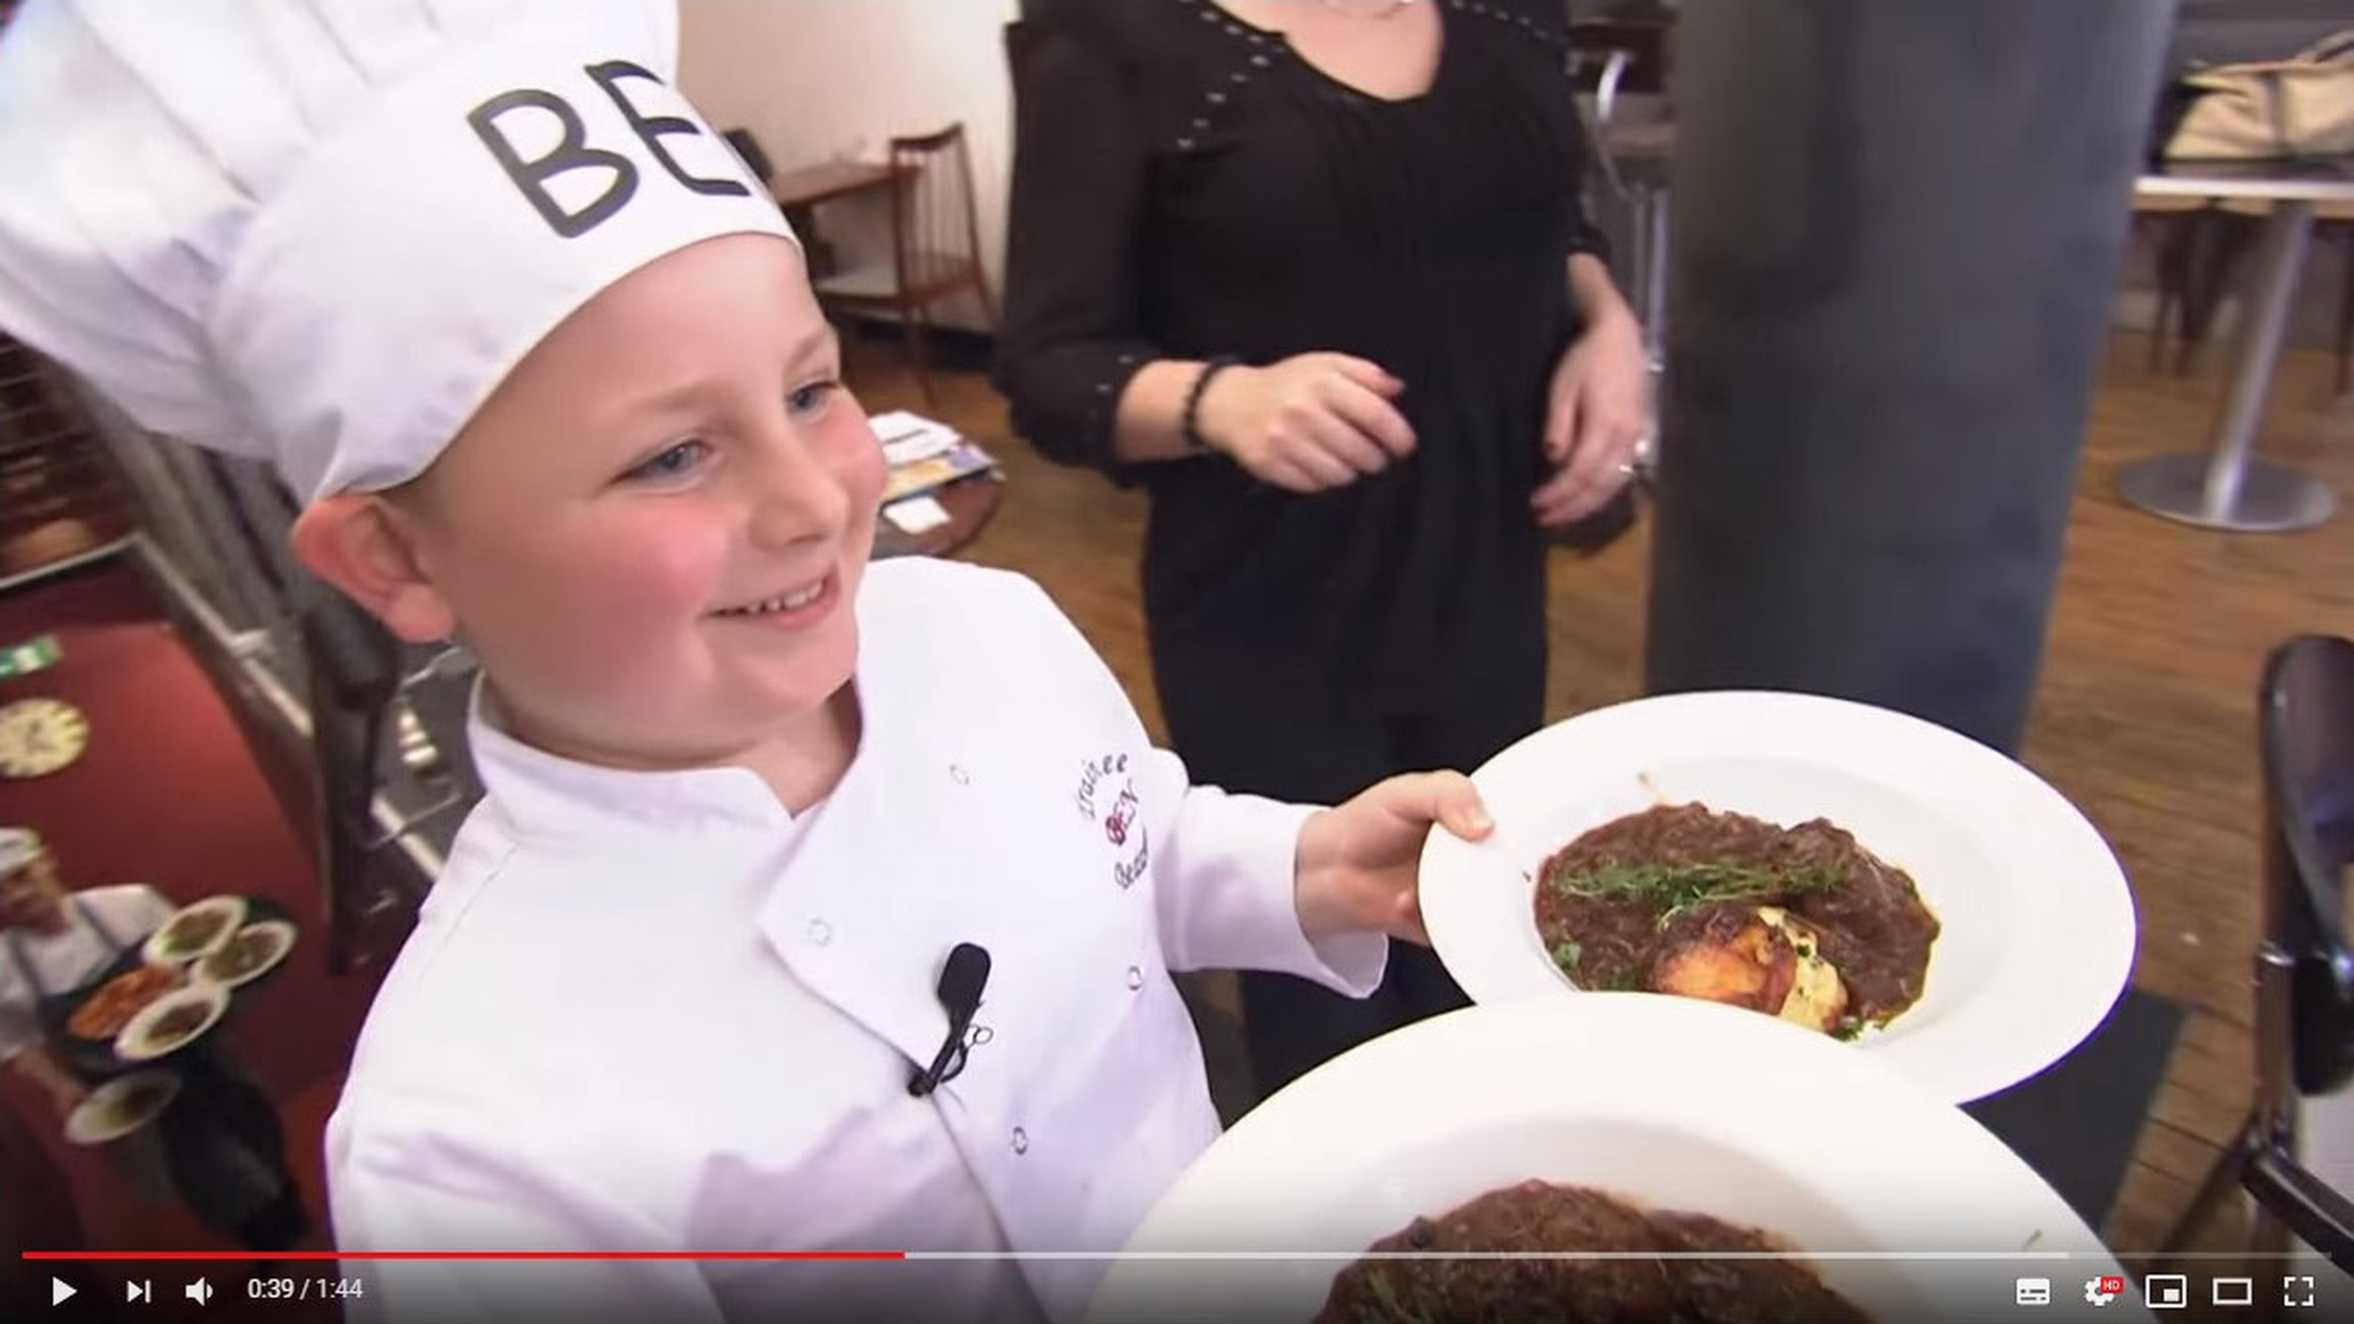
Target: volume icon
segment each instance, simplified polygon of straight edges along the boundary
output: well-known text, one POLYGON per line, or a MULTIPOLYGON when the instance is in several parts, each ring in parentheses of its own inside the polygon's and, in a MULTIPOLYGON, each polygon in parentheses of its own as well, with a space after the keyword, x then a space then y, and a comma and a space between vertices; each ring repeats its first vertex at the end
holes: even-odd
POLYGON ((206 1304, 213 1293, 208 1280, 201 1278, 184 1287, 184 1296, 188 1299, 196 1302, 201 1305, 206 1304))

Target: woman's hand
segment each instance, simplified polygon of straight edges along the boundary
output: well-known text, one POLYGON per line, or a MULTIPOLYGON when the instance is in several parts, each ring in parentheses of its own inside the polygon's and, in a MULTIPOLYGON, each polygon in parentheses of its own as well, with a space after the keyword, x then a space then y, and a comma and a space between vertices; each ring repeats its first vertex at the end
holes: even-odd
POLYGON ((1492 832, 1492 823, 1471 780, 1457 771, 1404 774, 1383 780, 1343 804, 1311 816, 1302 826, 1295 858, 1295 902, 1303 931, 1311 940, 1343 932, 1374 931, 1428 945, 1419 904, 1418 867, 1424 843, 1434 821, 1464 840, 1478 841, 1492 832))
POLYGON ((1262 481, 1294 492, 1311 493, 1345 486, 1413 452, 1415 434, 1392 402, 1405 385, 1372 361, 1330 351, 1296 355, 1262 368, 1235 366, 1224 369, 1211 382, 1200 403, 1196 422, 1206 442, 1262 481))
POLYGON ((1549 528, 1574 523, 1606 504, 1631 477, 1634 455, 1648 422, 1647 390, 1648 364, 1638 324, 1622 302, 1613 301, 1562 354, 1552 375, 1543 440, 1544 453, 1556 471, 1535 493, 1530 504, 1539 524, 1549 528))

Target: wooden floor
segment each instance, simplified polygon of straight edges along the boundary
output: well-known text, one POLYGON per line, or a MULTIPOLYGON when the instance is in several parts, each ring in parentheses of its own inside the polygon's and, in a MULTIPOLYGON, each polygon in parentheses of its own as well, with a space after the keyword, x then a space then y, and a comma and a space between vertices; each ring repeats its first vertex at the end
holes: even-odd
MULTIPOLYGON (((2139 1139, 2134 1165, 2102 1231, 2117 1251, 2151 1251, 2247 1108, 2252 1072, 2247 970, 2254 940, 2259 794, 2253 754, 2254 687, 2268 647, 2297 632, 2354 633, 2354 510, 2314 532, 2276 536, 2218 535, 2151 518, 2122 504, 2114 491, 2117 468, 2143 455, 2203 447, 2219 392, 2219 355, 2188 380, 2149 372, 2139 335, 2117 334, 2097 397, 2026 761, 2080 806, 2114 843, 2135 886, 2141 938, 2134 977, 2138 987, 2191 1008, 2189 1020, 2139 1139)), ((1003 511, 965 557, 1032 575, 1070 615, 1121 678, 1156 737, 1161 733, 1135 591, 1144 501, 1087 473, 1053 467, 1010 436, 1003 403, 978 374, 942 376, 938 414, 968 433, 995 441, 1010 480, 1003 511)), ((1638 694, 1647 544, 1642 531, 1592 561, 1560 553, 1552 574, 1549 715, 1557 717, 1638 694)), ((2287 356, 2261 451, 2324 477, 2343 498, 2354 495, 2354 406, 2328 401, 2329 364, 2320 353, 2287 356)), ((905 380, 870 353, 860 358, 862 396, 872 409, 922 406, 905 380)), ((2235 1205, 2210 1225, 2201 1249, 2237 1249, 2244 1219, 2235 1205)))

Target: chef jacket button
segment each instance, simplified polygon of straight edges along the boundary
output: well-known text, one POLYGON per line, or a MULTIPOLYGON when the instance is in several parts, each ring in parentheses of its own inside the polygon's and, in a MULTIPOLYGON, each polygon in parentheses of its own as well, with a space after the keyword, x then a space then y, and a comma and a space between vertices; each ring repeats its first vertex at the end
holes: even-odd
POLYGON ((831 925, 821 919, 812 919, 808 925, 807 936, 812 943, 823 947, 829 943, 832 935, 831 925))
POLYGON ((1141 989, 1143 982, 1143 973, 1138 966, 1131 965, 1127 968, 1126 977, 1127 987, 1132 991, 1141 989))
POLYGON ((1015 1153, 1020 1154, 1026 1153, 1028 1146, 1028 1139, 1025 1129, 1016 1126, 1011 1133, 1011 1144, 1015 1153))

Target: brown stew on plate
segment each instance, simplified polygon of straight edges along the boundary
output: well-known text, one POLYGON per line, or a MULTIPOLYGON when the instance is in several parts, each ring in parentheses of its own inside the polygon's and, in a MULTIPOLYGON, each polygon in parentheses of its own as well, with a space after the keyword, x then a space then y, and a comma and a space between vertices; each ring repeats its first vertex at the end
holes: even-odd
POLYGON ((172 954, 179 955, 201 951, 219 935, 223 929, 233 921, 233 917, 216 910, 204 910, 184 915, 168 927, 163 938, 163 947, 172 954))
POLYGON ((1656 807, 1594 827, 1544 862, 1534 902, 1538 932, 1557 966, 1583 989, 1661 992, 1708 999, 1772 1014, 1845 1039, 1891 1020, 1921 997, 1938 925, 1907 873, 1866 851, 1850 833, 1820 818, 1787 829, 1750 816, 1688 804, 1656 807))
POLYGON ((1437 1218, 1420 1218, 1367 1249, 1381 1253, 1523 1252, 1531 1258, 1387 1258, 1359 1260, 1340 1271, 1314 1324, 1465 1324, 1533 1320, 1604 1324, 1737 1324, 1866 1324, 1870 1317, 1822 1283, 1810 1266, 1795 1258, 1723 1259, 1549 1258, 1543 1252, 1787 1252, 1793 1249, 1765 1232, 1693 1213, 1644 1209, 1590 1188, 1531 1181, 1486 1193, 1437 1218))
POLYGON ((132 1126, 143 1122, 153 1113, 159 1110, 174 1091, 170 1085, 158 1081, 143 1083, 123 1091, 113 1102, 110 1112, 112 1123, 117 1126, 132 1126))
POLYGON ((212 1015, 212 1007, 202 1002, 190 1002, 162 1014, 147 1028, 144 1038, 149 1044, 161 1046, 170 1044, 188 1036, 203 1028, 212 1015))
POLYGON ((227 982, 243 978, 266 964, 277 954, 281 940, 274 930, 257 925, 246 928, 200 963, 203 973, 216 980, 227 982))

